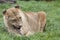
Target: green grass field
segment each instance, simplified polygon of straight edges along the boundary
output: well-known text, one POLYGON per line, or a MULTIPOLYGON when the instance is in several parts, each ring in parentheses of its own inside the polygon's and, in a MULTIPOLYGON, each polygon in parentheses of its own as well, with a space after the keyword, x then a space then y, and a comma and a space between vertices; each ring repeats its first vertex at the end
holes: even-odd
POLYGON ((22 5, 21 6, 21 9, 26 12, 28 11, 31 12, 32 10, 32 12, 45 11, 47 15, 47 19, 46 17, 47 21, 45 29, 45 32, 41 33, 37 33, 33 35, 28 37, 22 36, 23 37, 17 36, 15 36, 8 33, 4 25, 3 18, 3 13, 2 15, 3 9, 7 9, 11 7, 15 7, 13 6, 16 5, 16 4, 10 4, 8 3, 4 4, 0 4, 0 40, 60 40, 60 2, 56 1, 49 2, 39 1, 41 2, 31 1, 28 2, 24 1, 19 1, 21 2, 17 1, 17 4, 22 5))

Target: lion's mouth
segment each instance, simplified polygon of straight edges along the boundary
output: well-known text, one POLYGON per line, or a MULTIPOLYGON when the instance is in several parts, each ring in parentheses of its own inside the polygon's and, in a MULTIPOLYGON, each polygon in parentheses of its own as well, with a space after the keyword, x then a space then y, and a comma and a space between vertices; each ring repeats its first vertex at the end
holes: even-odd
POLYGON ((12 25, 14 29, 19 29, 23 26, 18 26, 12 25))

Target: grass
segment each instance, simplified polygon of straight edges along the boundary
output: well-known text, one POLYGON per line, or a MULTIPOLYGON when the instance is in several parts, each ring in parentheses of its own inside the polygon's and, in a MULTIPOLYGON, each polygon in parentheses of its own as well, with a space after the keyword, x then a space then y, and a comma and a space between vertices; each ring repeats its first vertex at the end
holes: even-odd
POLYGON ((5 9, 15 6, 13 5, 17 5, 15 4, 10 4, 8 3, 4 4, 0 4, 0 40, 60 40, 60 2, 56 1, 49 2, 39 1, 41 2, 31 1, 28 2, 24 1, 17 1, 17 3, 18 5, 19 4, 22 10, 28 12, 26 11, 32 12, 30 11, 36 12, 41 11, 45 11, 47 15, 47 19, 46 17, 47 21, 45 29, 45 32, 41 33, 36 33, 33 35, 28 37, 22 36, 23 37, 13 35, 8 33, 4 25, 3 18, 3 13, 2 15, 3 9, 5 9))

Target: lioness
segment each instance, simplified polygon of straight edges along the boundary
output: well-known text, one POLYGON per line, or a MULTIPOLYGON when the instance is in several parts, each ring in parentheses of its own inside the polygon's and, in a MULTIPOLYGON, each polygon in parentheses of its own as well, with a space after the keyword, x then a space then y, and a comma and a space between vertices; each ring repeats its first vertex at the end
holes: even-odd
POLYGON ((27 36, 33 34, 37 32, 43 32, 46 22, 46 16, 45 12, 41 11, 43 12, 24 12, 20 10, 22 9, 19 9, 19 6, 15 6, 15 7, 7 9, 8 10, 3 11, 4 21, 5 24, 8 30, 8 32, 9 32, 22 35, 26 35, 27 36))

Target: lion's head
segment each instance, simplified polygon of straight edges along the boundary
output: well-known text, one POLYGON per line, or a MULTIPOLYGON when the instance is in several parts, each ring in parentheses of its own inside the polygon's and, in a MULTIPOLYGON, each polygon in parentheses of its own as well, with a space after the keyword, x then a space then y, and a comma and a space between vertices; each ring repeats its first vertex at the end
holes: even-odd
POLYGON ((8 9, 3 11, 3 16, 4 14, 6 21, 7 19, 7 23, 9 24, 9 26, 19 29, 22 27, 22 19, 20 15, 19 14, 19 9, 20 11, 19 6, 14 6, 16 7, 10 8, 8 9))

